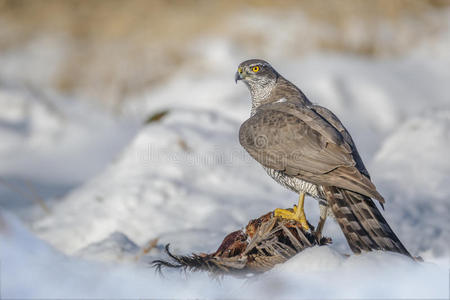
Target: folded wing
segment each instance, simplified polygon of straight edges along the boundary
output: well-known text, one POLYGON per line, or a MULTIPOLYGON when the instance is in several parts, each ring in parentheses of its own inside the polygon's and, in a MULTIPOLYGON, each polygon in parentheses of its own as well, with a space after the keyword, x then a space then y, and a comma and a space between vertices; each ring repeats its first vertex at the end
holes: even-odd
POLYGON ((334 127, 329 121, 311 108, 287 102, 262 105, 254 115, 241 125, 239 135, 240 143, 252 157, 264 166, 319 185, 336 186, 360 193, 369 197, 374 197, 382 202, 384 201, 370 180, 364 166, 359 166, 358 160, 360 160, 352 141, 348 139, 346 130, 334 127))

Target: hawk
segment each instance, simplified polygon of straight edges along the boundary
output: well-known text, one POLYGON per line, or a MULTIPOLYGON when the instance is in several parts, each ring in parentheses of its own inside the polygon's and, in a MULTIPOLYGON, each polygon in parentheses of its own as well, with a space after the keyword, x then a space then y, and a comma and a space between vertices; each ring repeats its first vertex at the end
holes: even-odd
POLYGON ((249 154, 264 167, 268 175, 283 186, 299 194, 298 205, 291 210, 275 209, 275 216, 298 221, 306 231, 310 229, 304 211, 305 194, 318 200, 320 211, 320 219, 315 232, 319 239, 328 214, 333 215, 341 228, 351 249, 355 253, 374 250, 382 250, 395 252, 411 256, 386 221, 372 199, 378 200, 382 207, 385 201, 371 181, 369 173, 365 167, 352 138, 339 119, 328 109, 310 102, 300 89, 280 75, 270 64, 263 60, 251 59, 241 63, 235 75, 235 81, 243 81, 250 90, 252 105, 250 118, 241 125, 239 133, 239 142, 249 154))

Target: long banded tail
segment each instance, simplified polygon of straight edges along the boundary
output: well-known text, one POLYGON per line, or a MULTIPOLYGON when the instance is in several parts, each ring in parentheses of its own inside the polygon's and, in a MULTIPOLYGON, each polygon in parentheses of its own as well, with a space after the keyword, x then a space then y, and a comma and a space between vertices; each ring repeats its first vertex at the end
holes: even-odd
POLYGON ((404 246, 392 230, 371 198, 352 191, 340 188, 328 186, 324 188, 328 203, 332 211, 346 238, 351 249, 355 253, 360 253, 363 251, 382 250, 400 253, 409 256, 411 256, 404 246))

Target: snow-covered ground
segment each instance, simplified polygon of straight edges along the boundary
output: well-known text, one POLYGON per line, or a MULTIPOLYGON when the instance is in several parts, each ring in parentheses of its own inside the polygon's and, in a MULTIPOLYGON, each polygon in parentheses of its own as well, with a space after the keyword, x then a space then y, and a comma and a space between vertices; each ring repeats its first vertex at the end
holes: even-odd
POLYGON ((171 298, 175 299, 212 298, 256 298, 260 299, 325 298, 416 298, 443 298, 448 296, 448 268, 432 263, 414 263, 408 258, 395 254, 377 252, 346 258, 340 253, 330 247, 310 248, 302 252, 288 262, 259 277, 246 279, 226 277, 219 281, 215 280, 203 273, 194 273, 186 275, 177 271, 164 273, 164 277, 159 276, 155 271, 143 265, 136 265, 132 263, 119 263, 107 264, 90 261, 77 257, 67 257, 30 233, 13 215, 1 213, 2 223, 0 239, 2 260, 1 268, 2 276, 2 296, 6 298, 114 298, 171 298))
POLYGON ((33 220, 49 212, 49 203, 103 170, 106 164, 109 164, 133 137, 139 125, 137 121, 127 118, 115 118, 93 104, 64 98, 49 91, 36 89, 35 87, 0 81, 0 134, 2 142, 0 144, 0 155, 2 162, 0 166, 0 207, 12 210, 27 220, 33 220))
MULTIPOLYGON (((351 132, 379 190, 387 200, 385 216, 411 253, 422 256, 426 262, 418 264, 396 254, 376 252, 345 258, 350 252, 336 222, 329 220, 324 233, 333 238, 333 245, 307 250, 262 276, 246 279, 224 278, 220 283, 203 274, 183 275, 176 271, 167 271, 165 279, 158 276, 146 264, 151 259, 164 257, 160 246, 170 242, 174 253, 213 252, 226 234, 244 226, 248 221, 278 207, 288 207, 295 203, 297 196, 274 183, 238 144, 239 125, 249 116, 249 93, 243 85, 235 85, 233 78, 236 67, 243 58, 225 41, 203 40, 196 56, 205 58, 200 67, 198 61, 182 68, 165 83, 126 102, 121 117, 113 116, 83 102, 30 92, 29 88, 6 85, 0 86, 0 122, 1 194, 0 235, 1 278, 0 295, 7 298, 135 298, 359 298, 448 298, 450 242, 449 218, 450 214, 450 74, 448 50, 448 36, 444 36, 438 51, 420 48, 400 58, 370 59, 361 57, 323 53, 286 60, 268 58, 279 72, 302 88, 312 101, 328 107, 336 113, 351 132), (140 248, 157 237, 159 245, 143 257, 139 257, 140 248), (162 110, 169 111, 160 121, 144 124, 146 117, 162 110)), ((316 202, 310 199, 305 207, 310 221, 317 222, 318 210, 316 202)))

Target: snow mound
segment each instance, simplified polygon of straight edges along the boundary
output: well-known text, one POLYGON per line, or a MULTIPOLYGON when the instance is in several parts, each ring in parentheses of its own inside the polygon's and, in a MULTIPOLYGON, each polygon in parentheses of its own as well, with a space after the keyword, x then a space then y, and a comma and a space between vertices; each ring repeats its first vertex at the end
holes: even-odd
POLYGON ((98 242, 93 243, 89 245, 77 252, 77 256, 87 259, 102 261, 118 261, 135 259, 139 253, 140 247, 131 240, 124 234, 118 231, 114 232, 106 238, 98 242))
POLYGON ((448 224, 448 217, 450 213, 450 163, 448 149, 450 149, 450 109, 443 109, 439 110, 430 110, 420 115, 410 118, 405 122, 384 141, 383 145, 376 155, 374 162, 374 174, 379 180, 379 185, 385 192, 388 201, 387 210, 394 209, 398 211, 398 215, 392 215, 399 230, 414 249, 420 251, 432 250, 434 256, 449 255, 450 230, 442 224, 448 224))
POLYGON ((73 101, 50 92, 25 85, 8 83, 0 81, 0 135, 1 139, 0 148, 0 206, 15 212, 27 219, 36 219, 49 212, 49 208, 42 210, 41 206, 49 205, 52 199, 59 197, 71 189, 97 174, 118 154, 132 137, 137 129, 136 121, 126 118, 119 119, 102 110, 97 106, 81 101, 73 101), (41 205, 33 205, 38 198, 41 205))
MULTIPOLYGON (((376 252, 346 258, 327 246, 310 248, 302 252, 287 262, 260 276, 252 277, 245 281, 239 278, 226 277, 219 281, 213 280, 205 273, 190 273, 186 276, 179 272, 165 272, 165 277, 158 276, 153 269, 131 264, 101 264, 63 255, 29 232, 16 217, 0 212, 0 254, 3 259, 0 274, 2 278, 2 296, 6 298, 172 298, 224 298, 243 299, 256 298, 260 299, 327 298, 443 298, 448 297, 448 269, 431 264, 414 262, 406 257, 392 253, 376 252), (38 277, 40 284, 35 284, 38 277)), ((114 235, 123 241, 123 235, 114 235)))
POLYGON ((450 182, 450 163, 448 150, 450 146, 450 109, 443 109, 439 110, 432 110, 422 115, 416 116, 408 120, 390 136, 386 139, 376 156, 374 164, 376 168, 383 170, 383 179, 401 187, 405 191, 410 194, 421 196, 429 196, 431 194, 436 198, 442 199, 450 197, 450 186, 445 183, 450 182))
POLYGON ((444 287, 449 275, 444 273, 444 268, 440 268, 432 264, 422 263, 415 263, 407 257, 394 253, 376 251, 346 258, 329 247, 324 246, 307 249, 300 253, 287 263, 282 265, 278 265, 268 277, 272 277, 268 286, 260 285, 262 293, 278 298, 277 291, 271 289, 275 284, 279 285, 277 290, 288 290, 295 294, 295 290, 305 298, 368 298, 436 298, 448 295, 444 287))

